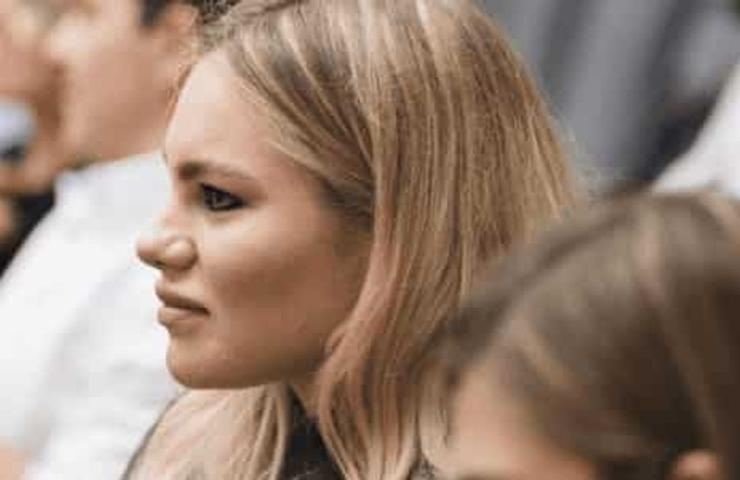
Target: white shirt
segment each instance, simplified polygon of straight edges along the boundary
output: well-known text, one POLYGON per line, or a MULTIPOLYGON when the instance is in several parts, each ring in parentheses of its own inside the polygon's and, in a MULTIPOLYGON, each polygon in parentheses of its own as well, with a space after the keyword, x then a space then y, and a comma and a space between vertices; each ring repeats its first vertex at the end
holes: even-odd
POLYGON ((739 65, 725 88, 719 101, 702 132, 690 151, 672 164, 657 182, 656 189, 660 191, 688 190, 709 187, 713 187, 725 193, 740 197, 740 133, 740 72, 739 65))
POLYGON ((175 392, 175 386, 165 367, 166 334, 156 322, 157 301, 152 289, 156 274, 136 259, 134 246, 137 235, 152 223, 163 207, 169 189, 162 161, 156 154, 90 166, 82 171, 68 173, 58 182, 56 206, 30 235, 0 282, 0 440, 25 451, 31 458, 26 478, 36 480, 74 480, 119 478, 142 436, 175 392))

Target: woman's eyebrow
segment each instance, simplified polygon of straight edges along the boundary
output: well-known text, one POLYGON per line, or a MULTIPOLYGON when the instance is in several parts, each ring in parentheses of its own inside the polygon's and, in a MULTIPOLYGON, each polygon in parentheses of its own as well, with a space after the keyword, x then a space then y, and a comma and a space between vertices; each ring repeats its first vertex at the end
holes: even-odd
MULTIPOLYGON (((191 159, 180 162, 176 167, 175 171, 178 178, 187 181, 204 175, 210 173, 214 173, 229 177, 234 177, 254 182, 254 177, 240 169, 231 165, 211 160, 199 159, 191 159)), ((168 165, 170 162, 165 154, 162 155, 168 165)))

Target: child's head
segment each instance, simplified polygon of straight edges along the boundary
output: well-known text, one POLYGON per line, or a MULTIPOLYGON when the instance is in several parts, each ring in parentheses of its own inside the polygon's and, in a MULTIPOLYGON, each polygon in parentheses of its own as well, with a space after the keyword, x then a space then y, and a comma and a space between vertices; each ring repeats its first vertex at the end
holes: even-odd
POLYGON ((735 478, 740 474, 740 331, 740 204, 713 195, 648 197, 595 208, 498 265, 492 275, 465 308, 453 334, 453 374, 462 374, 462 385, 455 397, 455 438, 462 462, 460 471, 488 478, 608 479, 735 478))

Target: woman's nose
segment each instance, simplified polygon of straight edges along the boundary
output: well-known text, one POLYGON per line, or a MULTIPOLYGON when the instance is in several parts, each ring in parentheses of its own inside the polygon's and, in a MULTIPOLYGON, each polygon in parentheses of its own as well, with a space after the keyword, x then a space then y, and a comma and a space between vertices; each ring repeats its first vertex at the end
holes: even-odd
POLYGON ((189 237, 167 229, 158 228, 141 236, 137 243, 137 253, 140 259, 145 263, 153 267, 163 271, 168 270, 187 270, 195 263, 197 256, 195 245, 189 237))

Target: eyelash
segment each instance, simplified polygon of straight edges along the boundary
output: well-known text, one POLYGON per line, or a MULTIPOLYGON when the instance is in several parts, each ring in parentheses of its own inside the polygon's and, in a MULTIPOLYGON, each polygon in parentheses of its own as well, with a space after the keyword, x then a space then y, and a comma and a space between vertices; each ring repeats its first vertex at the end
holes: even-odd
POLYGON ((201 201, 205 208, 214 212, 219 212, 228 211, 240 208, 244 206, 244 202, 239 198, 232 194, 208 184, 199 184, 201 201))

